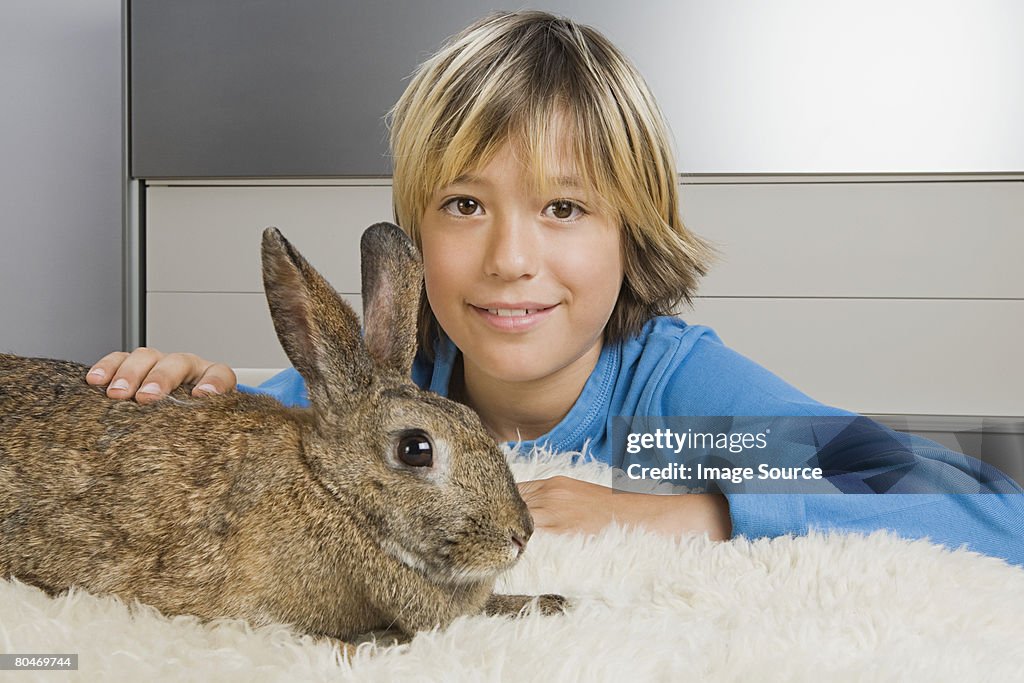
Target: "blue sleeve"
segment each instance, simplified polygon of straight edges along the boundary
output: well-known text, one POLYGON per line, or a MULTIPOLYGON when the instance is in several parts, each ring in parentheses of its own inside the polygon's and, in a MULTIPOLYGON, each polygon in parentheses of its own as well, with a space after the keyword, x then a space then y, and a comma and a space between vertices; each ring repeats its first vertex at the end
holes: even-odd
MULTIPOLYGON (((290 407, 309 407, 308 393, 303 377, 294 367, 289 367, 255 387, 240 384, 236 386, 241 393, 260 394, 271 396, 283 404, 290 407)), ((413 379, 421 388, 429 388, 433 366, 422 357, 418 355, 412 371, 413 379)))
POLYGON ((1024 495, 1018 493, 996 494, 741 494, 728 496, 729 506, 734 536, 773 537, 787 534, 802 535, 811 529, 866 533, 886 529, 908 539, 925 538, 952 548, 964 546, 979 553, 1002 558, 1014 564, 1024 565, 1024 495))
POLYGON ((290 407, 309 407, 309 402, 305 384, 301 375, 293 368, 287 368, 255 387, 239 384, 237 388, 242 393, 263 394, 273 397, 283 404, 290 407))
MULTIPOLYGON (((867 533, 885 528, 907 539, 925 538, 952 548, 962 547, 1024 565, 1024 495, 1016 482, 989 465, 918 436, 898 433, 877 424, 881 462, 898 460, 902 478, 892 490, 915 491, 915 482, 951 481, 974 477, 990 484, 980 488, 1001 493, 869 493, 878 489, 878 468, 846 473, 836 488, 847 493, 786 494, 726 493, 734 535, 755 538, 807 533, 809 529, 867 533)), ((817 402, 747 358, 724 346, 715 336, 696 344, 668 382, 673 385, 666 394, 666 415, 753 415, 774 416, 851 415, 855 414, 817 402), (684 387, 704 388, 698 404, 684 387)))

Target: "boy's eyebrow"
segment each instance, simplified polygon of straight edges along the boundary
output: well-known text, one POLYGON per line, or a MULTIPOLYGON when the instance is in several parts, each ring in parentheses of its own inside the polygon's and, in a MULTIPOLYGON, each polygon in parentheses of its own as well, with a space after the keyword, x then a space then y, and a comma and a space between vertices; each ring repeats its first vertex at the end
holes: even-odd
MULTIPOLYGON (((584 188, 584 184, 581 178, 575 175, 562 175, 551 179, 552 184, 559 187, 564 187, 582 189, 584 188)), ((487 179, 471 173, 462 173, 451 181, 448 186, 463 184, 490 185, 490 183, 487 179)))
POLYGON ((557 186, 584 189, 584 184, 581 178, 575 175, 563 175, 552 179, 554 184, 557 186))
POLYGON ((484 178, 468 173, 462 173, 451 181, 447 186, 462 184, 476 184, 489 185, 490 183, 484 178))

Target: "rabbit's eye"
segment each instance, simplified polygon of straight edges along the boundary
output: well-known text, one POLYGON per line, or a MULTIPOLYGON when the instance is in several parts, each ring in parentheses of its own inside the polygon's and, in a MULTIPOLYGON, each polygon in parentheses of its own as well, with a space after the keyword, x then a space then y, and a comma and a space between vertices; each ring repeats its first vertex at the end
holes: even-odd
POLYGON ((412 432, 401 437, 398 442, 397 449, 397 456, 401 462, 412 467, 430 467, 433 463, 433 447, 428 437, 420 432, 412 432))

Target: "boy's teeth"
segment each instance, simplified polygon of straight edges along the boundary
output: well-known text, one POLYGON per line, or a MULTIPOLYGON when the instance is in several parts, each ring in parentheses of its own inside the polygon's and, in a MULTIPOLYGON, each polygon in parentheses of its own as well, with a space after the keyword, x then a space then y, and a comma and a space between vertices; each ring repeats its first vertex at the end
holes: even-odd
POLYGON ((503 317, 520 317, 536 312, 537 309, 487 309, 489 313, 503 317))

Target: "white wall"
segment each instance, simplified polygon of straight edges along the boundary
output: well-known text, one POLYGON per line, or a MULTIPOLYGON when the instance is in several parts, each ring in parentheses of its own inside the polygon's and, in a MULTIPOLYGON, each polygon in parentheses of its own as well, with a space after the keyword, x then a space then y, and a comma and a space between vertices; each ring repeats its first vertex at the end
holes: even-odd
POLYGON ((679 168, 683 173, 845 173, 1024 172, 1024 8, 1019 0, 664 0, 627 3, 561 0, 558 5, 579 8, 572 15, 601 29, 633 58, 647 79, 677 138, 679 168))
POLYGON ((0 5, 0 92, 4 93, 0 115, 0 352, 66 358, 88 363, 121 345, 121 185, 120 0, 4 0, 0 5))

